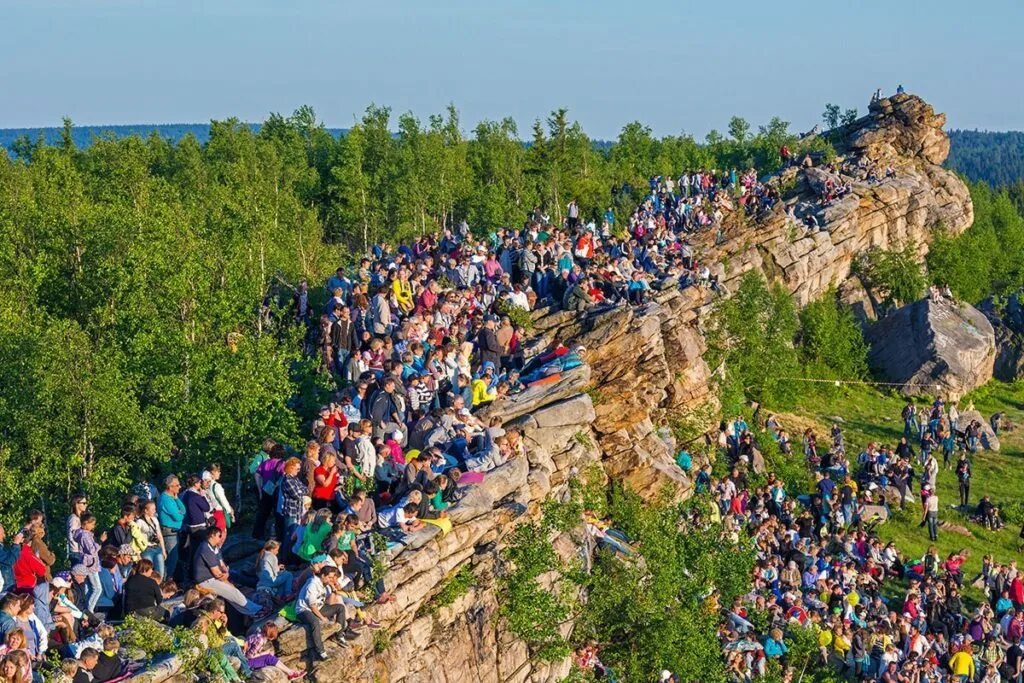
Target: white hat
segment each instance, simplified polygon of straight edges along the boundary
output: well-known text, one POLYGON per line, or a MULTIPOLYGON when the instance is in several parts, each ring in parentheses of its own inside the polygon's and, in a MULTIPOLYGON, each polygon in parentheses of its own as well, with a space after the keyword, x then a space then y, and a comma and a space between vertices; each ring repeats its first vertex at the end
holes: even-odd
POLYGON ((668 681, 672 676, 671 672, 667 670, 662 670, 662 671, 660 675, 660 679, 659 679, 661 682, 668 681))

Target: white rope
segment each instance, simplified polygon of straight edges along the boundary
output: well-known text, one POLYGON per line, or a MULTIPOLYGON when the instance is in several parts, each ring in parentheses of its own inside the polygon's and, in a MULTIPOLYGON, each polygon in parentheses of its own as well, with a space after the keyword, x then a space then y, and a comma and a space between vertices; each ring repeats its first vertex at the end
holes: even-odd
POLYGON ((797 381, 817 383, 830 383, 836 386, 841 386, 847 384, 884 386, 910 386, 931 387, 937 389, 941 388, 940 383, 906 382, 887 382, 864 380, 839 380, 816 378, 794 377, 780 377, 776 379, 791 381, 797 381))

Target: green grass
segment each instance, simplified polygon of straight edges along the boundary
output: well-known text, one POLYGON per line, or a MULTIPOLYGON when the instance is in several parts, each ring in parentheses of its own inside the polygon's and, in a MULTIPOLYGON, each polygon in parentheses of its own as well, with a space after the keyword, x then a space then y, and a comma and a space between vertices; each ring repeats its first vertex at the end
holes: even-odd
MULTIPOLYGON (((784 414, 782 418, 797 448, 803 428, 814 422, 820 442, 827 443, 833 415, 841 418, 849 458, 854 468, 857 455, 870 440, 894 445, 902 434, 901 412, 906 400, 898 394, 856 384, 802 397, 792 415, 784 414)), ((996 505, 1019 504, 1024 493, 1024 380, 1011 384, 994 381, 964 398, 959 404, 962 408, 972 401, 985 418, 1000 410, 1016 429, 1001 432, 1001 452, 979 451, 972 460, 973 477, 970 500, 973 506, 983 495, 989 495, 996 505)), ((1019 558, 1017 543, 1020 521, 1008 521, 1004 529, 993 533, 969 521, 969 516, 949 507, 957 504, 959 495, 956 477, 951 470, 941 469, 938 478, 938 493, 940 501, 940 519, 965 527, 972 533, 972 538, 940 529, 937 546, 942 557, 953 551, 967 549, 970 553, 965 573, 969 580, 980 570, 982 557, 990 552, 998 563, 1019 558)), ((885 540, 894 540, 906 558, 921 558, 930 544, 925 529, 918 527, 921 510, 920 504, 908 506, 908 512, 897 513, 891 521, 878 527, 878 535, 885 540)), ((980 591, 968 590, 965 597, 979 599, 980 591)))

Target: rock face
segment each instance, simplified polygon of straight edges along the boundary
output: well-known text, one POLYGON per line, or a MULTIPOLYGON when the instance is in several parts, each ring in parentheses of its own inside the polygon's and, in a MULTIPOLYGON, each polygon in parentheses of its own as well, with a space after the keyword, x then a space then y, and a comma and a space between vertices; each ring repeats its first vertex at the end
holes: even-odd
POLYGON ((923 394, 945 396, 956 399, 992 378, 995 355, 995 340, 992 326, 982 313, 968 304, 959 304, 947 299, 924 299, 898 309, 869 330, 870 347, 869 362, 891 381, 902 384, 901 392, 908 396, 923 394))
POLYGON ((918 97, 904 93, 869 104, 869 116, 861 119, 850 125, 845 132, 848 148, 875 161, 889 161, 902 158, 920 158, 932 164, 942 164, 947 157, 950 149, 949 139, 942 129, 945 123, 945 115, 935 113, 932 107, 918 97))
POLYGON ((662 282, 649 304, 642 308, 623 306, 594 309, 583 317, 566 318, 559 312, 541 314, 535 324, 540 333, 533 343, 533 348, 540 349, 555 341, 586 348, 583 354, 590 368, 591 378, 588 393, 594 398, 594 417, 592 427, 598 439, 604 468, 609 477, 622 481, 643 495, 653 497, 667 488, 675 495, 682 497, 689 494, 691 483, 685 473, 676 465, 671 447, 656 430, 670 415, 696 408, 712 400, 711 372, 702 356, 705 349, 704 340, 697 326, 698 311, 710 302, 709 293, 695 288, 680 290, 674 281, 662 282))
POLYGON ((987 450, 998 452, 1001 446, 999 438, 992 429, 989 420, 977 410, 965 410, 960 413, 959 424, 965 426, 972 421, 977 421, 980 425, 980 447, 987 450))
POLYGON ((873 247, 888 248, 913 241, 924 256, 934 231, 941 226, 955 234, 963 231, 973 223, 973 209, 967 187, 951 172, 941 168, 950 147, 942 127, 945 117, 914 95, 898 95, 871 106, 870 114, 835 132, 835 147, 849 161, 873 165, 881 176, 890 164, 896 175, 873 183, 859 177, 833 174, 818 168, 785 170, 780 176, 784 186, 790 184, 796 188, 756 230, 746 228, 726 229, 725 239, 719 244, 700 245, 720 264, 717 274, 727 289, 733 289, 741 276, 750 269, 760 270, 769 278, 783 282, 801 305, 821 296, 831 285, 840 286, 849 276, 854 258, 873 247), (785 215, 789 206, 811 207, 823 229, 811 234, 785 215), (823 208, 816 203, 827 179, 850 188, 850 193, 823 208))

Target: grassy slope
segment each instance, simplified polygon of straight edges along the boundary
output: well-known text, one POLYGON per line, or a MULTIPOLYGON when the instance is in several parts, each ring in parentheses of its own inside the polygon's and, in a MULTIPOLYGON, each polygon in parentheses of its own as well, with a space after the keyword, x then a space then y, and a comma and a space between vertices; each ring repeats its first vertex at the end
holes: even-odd
MULTIPOLYGON (((794 415, 783 415, 783 420, 797 444, 804 425, 814 423, 820 440, 827 442, 833 415, 842 418, 848 453, 852 464, 864 445, 870 441, 895 444, 902 433, 901 410, 906 401, 899 395, 864 386, 848 386, 834 391, 832 397, 813 396, 801 401, 794 415)), ((1015 430, 1002 432, 1000 453, 980 452, 973 459, 972 505, 987 493, 998 506, 1019 502, 1024 494, 1024 380, 1013 384, 993 382, 972 394, 959 404, 963 407, 973 400, 977 409, 986 417, 997 411, 1004 411, 1015 430)), ((999 563, 1018 558, 1017 541, 1020 524, 1012 522, 998 532, 988 531, 968 521, 967 516, 950 507, 958 502, 957 479, 952 471, 940 470, 938 485, 941 506, 940 519, 968 528, 973 537, 940 530, 938 546, 941 556, 964 547, 970 551, 966 574, 972 575, 980 569, 982 556, 990 552, 999 563)), ((883 539, 893 539, 906 557, 921 557, 930 545, 924 528, 918 528, 921 508, 918 504, 878 529, 883 539)), ((980 595, 971 591, 967 596, 976 598, 980 595)))

